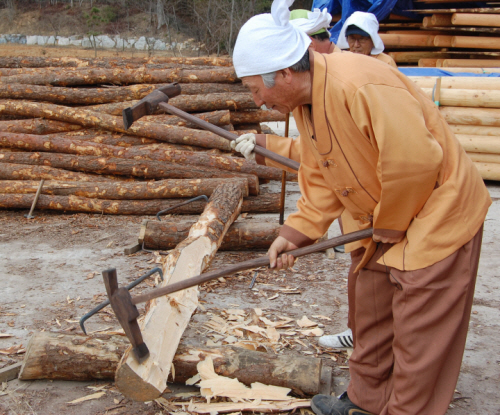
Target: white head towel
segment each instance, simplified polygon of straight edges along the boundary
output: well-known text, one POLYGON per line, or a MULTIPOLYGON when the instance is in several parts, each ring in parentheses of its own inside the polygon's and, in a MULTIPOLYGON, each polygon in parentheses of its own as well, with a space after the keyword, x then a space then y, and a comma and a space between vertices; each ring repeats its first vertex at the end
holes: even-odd
POLYGON ((347 28, 351 25, 355 25, 369 34, 373 42, 374 46, 371 51, 371 55, 377 55, 383 52, 384 48, 383 42, 378 33, 379 25, 376 17, 371 13, 362 12, 356 11, 346 20, 340 32, 337 43, 337 46, 342 49, 349 49, 349 47, 345 33, 347 28))
POLYGON ((290 14, 289 7, 295 0, 275 0, 272 5, 270 14, 262 14, 254 16, 243 25, 238 35, 233 54, 233 63, 237 76, 241 78, 246 76, 259 75, 276 71, 290 67, 300 60, 308 48, 311 41, 305 32, 294 27, 289 21, 290 14))
POLYGON ((330 13, 329 14, 326 7, 322 11, 316 7, 313 12, 309 11, 307 14, 308 18, 299 18, 289 21, 292 25, 310 35, 315 34, 322 29, 325 29, 328 34, 330 34, 327 29, 331 23, 332 17, 330 13))

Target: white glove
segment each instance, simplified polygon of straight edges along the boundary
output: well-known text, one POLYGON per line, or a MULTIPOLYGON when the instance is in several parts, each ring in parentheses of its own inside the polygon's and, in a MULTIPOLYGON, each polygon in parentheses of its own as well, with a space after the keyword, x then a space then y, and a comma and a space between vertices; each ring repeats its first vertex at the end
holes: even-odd
POLYGON ((249 134, 244 134, 240 136, 231 142, 231 146, 235 151, 240 153, 248 160, 255 160, 255 156, 254 149, 256 143, 256 139, 255 134, 251 133, 247 133, 249 134))

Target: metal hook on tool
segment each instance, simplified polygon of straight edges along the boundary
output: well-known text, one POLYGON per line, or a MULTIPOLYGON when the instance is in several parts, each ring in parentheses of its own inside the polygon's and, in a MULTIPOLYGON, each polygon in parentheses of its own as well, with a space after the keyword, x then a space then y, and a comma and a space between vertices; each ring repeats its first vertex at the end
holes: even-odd
MULTIPOLYGON (((159 267, 155 267, 157 268, 152 269, 125 287, 128 291, 139 284, 144 280, 157 272, 159 274, 162 281, 163 281, 163 270, 159 267)), ((111 303, 108 299, 100 304, 83 316, 81 318, 79 322, 81 328, 84 333, 87 334, 84 325, 85 321, 105 307, 111 303)))
POLYGON ((158 221, 161 221, 160 216, 161 215, 176 208, 190 203, 200 199, 204 199, 208 204, 209 198, 205 195, 201 195, 194 198, 188 200, 184 202, 179 203, 174 206, 161 211, 156 214, 156 219, 157 217, 158 221))

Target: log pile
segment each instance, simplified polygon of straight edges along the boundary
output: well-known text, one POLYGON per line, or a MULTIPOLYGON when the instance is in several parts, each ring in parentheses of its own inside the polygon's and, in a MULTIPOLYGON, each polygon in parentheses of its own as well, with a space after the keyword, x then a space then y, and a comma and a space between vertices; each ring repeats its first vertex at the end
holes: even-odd
MULTIPOLYGON (((204 194, 209 196, 217 184, 228 181, 240 184, 245 197, 242 212, 278 212, 280 203, 278 194, 259 194, 259 180, 281 180, 282 173, 280 169, 257 165, 232 152, 228 141, 211 132, 200 129, 181 118, 161 113, 144 117, 125 130, 121 112, 156 89, 172 82, 181 83, 182 94, 171 99, 169 103, 204 120, 238 134, 261 131, 260 122, 284 120, 284 116, 276 111, 263 111, 256 107, 250 94, 236 77, 230 60, 215 58, 175 58, 127 59, 105 58, 94 59, 15 57, 1 57, 0 65, 0 209, 25 209, 30 207, 40 180, 45 180, 37 205, 37 209, 115 214, 154 214, 187 198, 204 194)), ((177 213, 200 214, 205 203, 198 202, 178 209, 177 213)), ((295 180, 297 175, 288 174, 288 179, 295 180)))
POLYGON ((494 4, 476 8, 460 7, 464 4, 460 0, 452 2, 444 0, 415 0, 414 5, 415 9, 407 11, 414 13, 419 18, 411 19, 405 17, 392 15, 380 25, 380 33, 385 46, 385 51, 400 65, 452 68, 483 68, 487 70, 500 67, 500 8, 494 4))
POLYGON ((489 180, 500 180, 500 78, 443 77, 443 78, 428 76, 411 76, 410 78, 438 105, 442 114, 461 144, 476 166, 484 179, 489 180))

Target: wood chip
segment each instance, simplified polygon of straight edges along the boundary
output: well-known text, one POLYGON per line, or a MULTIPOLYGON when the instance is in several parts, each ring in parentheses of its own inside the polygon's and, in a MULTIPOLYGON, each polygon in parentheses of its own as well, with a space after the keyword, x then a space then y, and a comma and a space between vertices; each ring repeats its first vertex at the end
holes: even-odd
POLYGON ((321 329, 319 328, 315 328, 311 330, 303 330, 299 332, 302 334, 308 336, 316 336, 314 337, 322 336, 324 333, 325 332, 321 329))
POLYGON ((86 401, 91 400, 98 399, 106 394, 106 393, 104 390, 103 392, 99 392, 89 395, 76 399, 66 403, 72 405, 80 403, 86 401))
POLYGON ((303 328, 308 327, 312 327, 317 326, 317 323, 313 322, 314 321, 309 320, 307 316, 303 316, 300 320, 297 320, 297 324, 301 327, 303 328))
POLYGON ((6 338, 14 336, 12 334, 4 333, 0 333, 0 338, 6 338))

